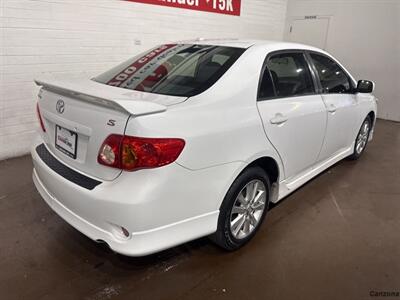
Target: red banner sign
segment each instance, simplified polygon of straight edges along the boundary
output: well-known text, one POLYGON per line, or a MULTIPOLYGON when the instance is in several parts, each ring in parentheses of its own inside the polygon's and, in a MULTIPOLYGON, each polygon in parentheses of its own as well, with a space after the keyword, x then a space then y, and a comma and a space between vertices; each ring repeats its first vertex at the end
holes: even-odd
POLYGON ((157 5, 174 7, 195 10, 211 12, 216 13, 240 16, 241 6, 241 0, 126 0, 126 1, 142 3, 157 5))

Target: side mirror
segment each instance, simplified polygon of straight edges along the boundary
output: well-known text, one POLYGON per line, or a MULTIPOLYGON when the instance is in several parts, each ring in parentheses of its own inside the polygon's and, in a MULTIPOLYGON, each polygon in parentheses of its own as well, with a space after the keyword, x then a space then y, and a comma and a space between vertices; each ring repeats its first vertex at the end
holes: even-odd
POLYGON ((374 82, 366 80, 359 80, 357 86, 357 92, 360 93, 372 93, 374 90, 375 86, 374 82))

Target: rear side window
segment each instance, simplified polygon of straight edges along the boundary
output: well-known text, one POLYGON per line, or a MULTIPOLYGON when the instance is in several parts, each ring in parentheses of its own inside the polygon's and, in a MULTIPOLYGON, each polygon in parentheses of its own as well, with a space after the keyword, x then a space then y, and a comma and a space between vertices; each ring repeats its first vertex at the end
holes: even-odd
POLYGON ((304 56, 302 53, 282 53, 270 57, 267 63, 267 67, 271 76, 271 78, 275 88, 276 97, 282 97, 299 96, 314 93, 315 91, 310 71, 304 56))
POLYGON ((159 94, 190 97, 200 93, 212 86, 233 64, 245 50, 240 48, 218 46, 183 44, 169 44, 160 46, 131 59, 112 69, 94 78, 95 81, 109 85, 127 89, 159 94))
POLYGON ((259 93, 258 94, 258 99, 261 99, 270 98, 275 96, 275 93, 273 84, 270 72, 269 72, 268 68, 265 68, 260 81, 259 93))
POLYGON ((352 93, 353 89, 353 86, 350 79, 347 75, 337 63, 325 56, 320 55, 311 53, 310 55, 313 62, 318 73, 323 91, 325 93, 337 94, 338 93, 352 93))

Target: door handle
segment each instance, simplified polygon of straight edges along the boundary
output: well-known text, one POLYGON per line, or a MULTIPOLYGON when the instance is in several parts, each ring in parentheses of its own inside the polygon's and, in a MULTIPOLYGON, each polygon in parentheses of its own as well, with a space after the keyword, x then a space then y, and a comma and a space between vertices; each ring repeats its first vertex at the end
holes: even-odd
POLYGON ((328 111, 331 113, 335 113, 337 109, 337 107, 335 106, 336 105, 330 104, 328 108, 328 111))
POLYGON ((273 124, 279 125, 285 123, 287 120, 288 122, 288 117, 287 117, 280 113, 277 113, 271 120, 270 118, 270 123, 273 124))

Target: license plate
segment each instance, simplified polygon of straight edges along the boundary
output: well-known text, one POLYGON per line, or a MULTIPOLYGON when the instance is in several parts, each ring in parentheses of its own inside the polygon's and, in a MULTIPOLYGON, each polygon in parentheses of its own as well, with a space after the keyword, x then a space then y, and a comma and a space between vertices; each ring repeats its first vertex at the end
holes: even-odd
POLYGON ((74 132, 62 127, 58 125, 56 125, 55 136, 55 147, 62 152, 70 157, 74 159, 76 159, 77 155, 77 133, 74 132))

